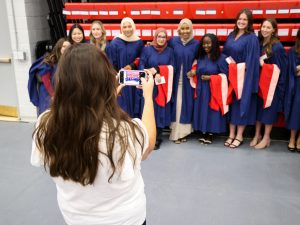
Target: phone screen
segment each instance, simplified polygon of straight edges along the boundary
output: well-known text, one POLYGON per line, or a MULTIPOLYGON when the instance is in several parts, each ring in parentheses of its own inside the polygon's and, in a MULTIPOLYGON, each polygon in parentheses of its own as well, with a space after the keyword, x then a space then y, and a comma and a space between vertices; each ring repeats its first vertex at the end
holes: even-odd
POLYGON ((146 73, 144 71, 138 70, 121 70, 119 73, 119 83, 122 84, 134 86, 141 85, 141 81, 140 78, 142 77, 146 77, 146 73))

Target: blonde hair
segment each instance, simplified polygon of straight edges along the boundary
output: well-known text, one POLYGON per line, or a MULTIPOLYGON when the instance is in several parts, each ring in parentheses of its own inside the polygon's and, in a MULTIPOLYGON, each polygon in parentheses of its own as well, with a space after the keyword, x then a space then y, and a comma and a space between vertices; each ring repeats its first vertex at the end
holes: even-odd
POLYGON ((97 45, 95 37, 92 34, 92 28, 94 24, 99 24, 102 32, 102 36, 101 36, 99 44, 101 45, 99 46, 102 51, 104 51, 106 47, 106 31, 102 22, 98 20, 95 21, 93 21, 91 25, 90 32, 90 36, 89 34, 90 39, 90 43, 95 44, 93 45, 97 45))

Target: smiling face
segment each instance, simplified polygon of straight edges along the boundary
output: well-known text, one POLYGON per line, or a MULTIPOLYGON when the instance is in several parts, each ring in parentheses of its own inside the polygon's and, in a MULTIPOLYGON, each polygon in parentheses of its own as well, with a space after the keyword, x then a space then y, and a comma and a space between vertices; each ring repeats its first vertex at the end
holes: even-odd
POLYGON ((167 40, 167 36, 166 36, 165 32, 159 32, 156 39, 157 39, 157 45, 162 46, 164 46, 167 40))
POLYGON ((126 37, 130 37, 132 36, 134 31, 132 26, 131 23, 127 22, 124 22, 122 26, 122 32, 126 37))
POLYGON ((244 13, 242 13, 239 17, 236 24, 237 24, 237 26, 239 30, 243 30, 245 31, 247 29, 248 25, 248 19, 246 14, 244 13))
POLYGON ((96 39, 100 39, 102 37, 103 33, 101 26, 99 23, 94 23, 91 28, 91 32, 93 37, 96 39))
POLYGON ((180 28, 179 33, 180 31, 180 35, 183 40, 188 40, 190 38, 192 31, 189 26, 189 25, 185 23, 184 22, 180 28))
POLYGON ((264 39, 270 38, 275 31, 274 27, 272 25, 269 21, 266 21, 262 24, 261 29, 261 34, 264 39))
POLYGON ((212 41, 210 37, 206 36, 207 37, 204 37, 202 45, 205 52, 208 54, 211 52, 212 48, 212 41))
POLYGON ((80 43, 83 39, 83 35, 82 31, 78 28, 74 28, 74 29, 71 35, 72 39, 75 43, 80 43))

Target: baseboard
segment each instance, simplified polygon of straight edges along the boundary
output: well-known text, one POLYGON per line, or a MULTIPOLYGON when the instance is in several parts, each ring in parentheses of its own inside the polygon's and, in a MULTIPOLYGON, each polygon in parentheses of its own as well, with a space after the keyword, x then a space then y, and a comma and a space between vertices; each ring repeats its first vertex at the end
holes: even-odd
POLYGON ((19 122, 20 121, 19 118, 15 117, 1 116, 0 117, 0 121, 6 121, 19 122))
POLYGON ((8 117, 12 117, 16 118, 20 117, 18 115, 18 112, 17 107, 4 105, 0 105, 0 116, 8 117))

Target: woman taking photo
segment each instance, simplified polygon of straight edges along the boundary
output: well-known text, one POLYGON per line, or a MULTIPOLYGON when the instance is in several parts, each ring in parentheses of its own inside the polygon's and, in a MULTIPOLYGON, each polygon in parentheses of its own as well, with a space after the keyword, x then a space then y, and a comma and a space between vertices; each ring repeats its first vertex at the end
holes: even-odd
POLYGON ((146 204, 143 180, 140 171, 141 160, 146 159, 154 146, 156 136, 152 95, 153 85, 153 76, 149 72, 149 80, 142 79, 142 86, 145 102, 142 120, 138 119, 132 119, 120 109, 117 103, 117 82, 114 70, 103 52, 91 45, 83 44, 71 45, 58 63, 56 87, 53 102, 50 109, 39 117, 33 137, 31 163, 36 166, 44 166, 52 177, 57 187, 57 196, 59 207, 67 224, 74 225, 80 224, 91 225, 97 224, 102 225, 140 225, 145 224, 146 210, 146 204))
MULTIPOLYGON (((134 23, 131 18, 125 17, 121 22, 121 33, 115 38, 111 41, 109 46, 108 55, 112 64, 117 71, 121 69, 129 70, 133 69, 134 60, 139 57, 141 53, 144 46, 143 42, 135 33, 136 28, 134 23)), ((134 114, 136 91, 136 87, 131 86, 127 86, 122 89, 121 95, 118 97, 118 101, 122 109, 128 113, 132 117, 136 117, 135 112, 134 114)))
POLYGON ((233 65, 228 65, 233 68, 233 73, 238 67, 242 74, 232 73, 229 68, 229 88, 234 90, 231 96, 232 100, 228 117, 229 123, 229 136, 224 144, 226 147, 235 148, 239 147, 243 142, 243 135, 246 125, 254 125, 256 121, 256 112, 259 72, 259 52, 260 52, 258 39, 253 30, 253 19, 252 12, 248 9, 243 9, 238 14, 236 18, 236 23, 233 32, 231 32, 226 41, 224 46, 223 53, 230 57, 226 60, 233 65))
POLYGON ((260 59, 261 71, 259 85, 259 95, 257 109, 257 119, 255 129, 255 136, 249 145, 257 149, 262 149, 268 147, 271 141, 270 134, 272 129, 272 125, 277 121, 279 112, 283 112, 284 96, 287 67, 287 57, 283 46, 280 42, 277 33, 278 29, 276 20, 270 18, 263 21, 258 35, 260 43, 261 55, 260 59), (261 131, 262 125, 265 125, 263 138, 261 135, 261 131))
MULTIPOLYGON (((192 66, 194 61, 197 57, 199 46, 199 41, 195 40, 193 34, 193 29, 191 20, 187 19, 182 19, 179 24, 177 31, 180 36, 172 37, 169 41, 169 46, 174 49, 175 69, 173 90, 172 111, 172 118, 170 140, 171 140, 178 144, 187 140, 186 138, 192 131, 193 107, 194 103, 193 96, 194 91, 190 84, 188 73, 192 70, 192 66)), ((195 74, 195 70, 193 73, 195 74)))

